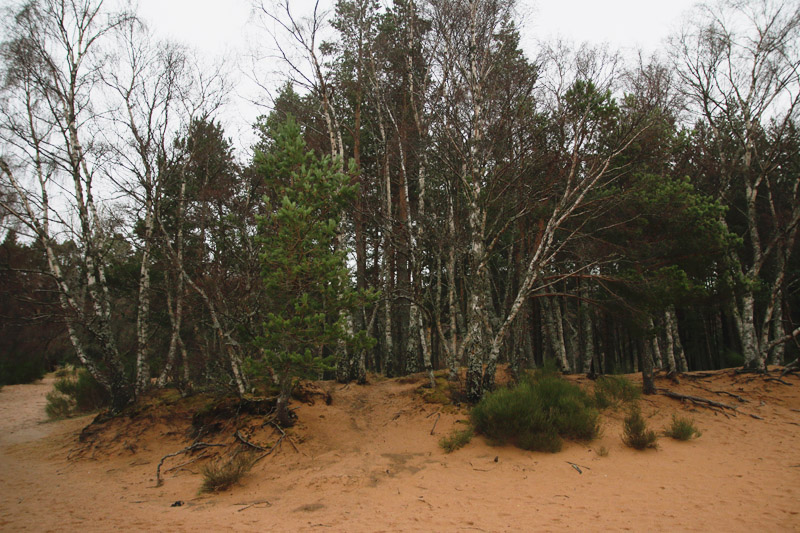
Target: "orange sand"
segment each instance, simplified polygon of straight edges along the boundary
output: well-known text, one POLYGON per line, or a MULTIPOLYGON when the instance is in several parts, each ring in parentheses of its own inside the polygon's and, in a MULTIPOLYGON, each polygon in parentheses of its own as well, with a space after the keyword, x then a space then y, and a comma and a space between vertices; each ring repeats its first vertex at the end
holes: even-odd
MULTIPOLYGON (((651 428, 664 429, 674 412, 692 416, 704 435, 687 443, 660 438, 659 449, 640 452, 626 448, 620 440, 622 412, 610 410, 604 414, 602 437, 589 444, 568 443, 560 454, 531 453, 508 447, 490 447, 479 436, 464 448, 447 456, 436 443, 467 417, 464 413, 443 413, 430 434, 442 405, 423 403, 415 391, 423 380, 379 380, 368 386, 322 384, 333 396, 332 404, 299 405, 299 424, 291 431, 298 452, 286 440, 277 452, 259 462, 238 486, 218 494, 199 494, 201 462, 184 455, 164 461, 164 485, 155 487, 155 469, 162 456, 188 445, 185 422, 144 421, 123 430, 110 429, 88 450, 76 438, 92 417, 45 423, 44 397, 52 385, 52 377, 32 385, 8 386, 0 390, 0 530, 7 531, 329 531, 751 531, 800 531, 800 378, 786 376, 787 385, 725 371, 704 379, 682 379, 680 386, 660 379, 657 386, 738 406, 740 413, 725 415, 660 396, 643 399, 642 408, 651 428), (747 403, 714 392, 723 390, 742 396, 747 403), (595 453, 603 445, 609 452, 604 458, 595 453), (581 465, 581 474, 569 462, 581 465)), ((254 442, 275 442, 267 427, 251 435, 254 442)), ((233 442, 232 432, 222 432, 214 442, 233 442)))

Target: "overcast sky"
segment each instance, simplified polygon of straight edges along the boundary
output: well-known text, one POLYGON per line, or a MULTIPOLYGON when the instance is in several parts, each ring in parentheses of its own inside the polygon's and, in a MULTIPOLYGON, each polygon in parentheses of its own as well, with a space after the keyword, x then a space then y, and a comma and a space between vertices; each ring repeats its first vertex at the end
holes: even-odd
MULTIPOLYGON (((534 43, 560 37, 575 42, 608 43, 611 48, 629 54, 640 48, 648 54, 659 50, 667 36, 678 28, 687 11, 695 4, 696 0, 521 0, 518 9, 523 17, 522 36, 523 47, 533 56, 534 43)), ((148 21, 156 33, 185 43, 202 53, 217 56, 225 54, 231 59, 247 50, 247 34, 251 17, 249 0, 139 0, 139 14, 148 21)), ((259 111, 250 107, 239 105, 236 112, 229 111, 229 133, 234 137, 247 136, 249 128, 259 111)), ((300 11, 313 5, 311 0, 292 0, 292 6, 300 11)), ((322 4, 332 5, 334 0, 322 0, 322 4)), ((268 36, 261 36, 265 43, 269 42, 268 36)))
MULTIPOLYGON (((635 48, 640 46, 649 51, 655 50, 666 35, 679 24, 682 16, 697 0, 522 0, 519 5, 528 20, 524 29, 526 40, 545 39, 560 36, 579 42, 586 41, 596 43, 607 42, 618 48, 635 48)), ((139 0, 140 12, 158 31, 206 51, 215 52, 240 45, 250 17, 250 0, 139 0)), ((311 0, 293 2, 300 9, 311 0)))

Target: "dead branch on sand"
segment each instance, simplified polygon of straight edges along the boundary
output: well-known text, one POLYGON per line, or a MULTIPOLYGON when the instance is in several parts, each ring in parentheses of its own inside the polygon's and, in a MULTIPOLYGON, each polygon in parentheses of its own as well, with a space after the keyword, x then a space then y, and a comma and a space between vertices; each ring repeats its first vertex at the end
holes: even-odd
POLYGON ((440 412, 438 413, 434 413, 438 415, 436 419, 430 432, 430 435, 434 435, 435 429, 438 422, 441 417, 441 413, 440 412))

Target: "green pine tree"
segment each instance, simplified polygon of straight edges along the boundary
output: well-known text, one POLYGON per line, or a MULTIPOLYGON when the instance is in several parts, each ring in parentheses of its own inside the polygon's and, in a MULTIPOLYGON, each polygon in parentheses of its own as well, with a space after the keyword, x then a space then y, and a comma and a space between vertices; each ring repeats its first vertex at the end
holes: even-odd
POLYGON ((348 330, 347 317, 368 295, 356 291, 352 286, 346 263, 346 251, 343 246, 336 246, 340 214, 354 200, 356 188, 349 184, 350 178, 338 170, 339 164, 328 157, 319 158, 309 150, 294 119, 290 116, 286 123, 275 130, 273 144, 268 154, 257 152, 255 162, 271 193, 265 197, 266 214, 258 220, 263 287, 268 311, 256 343, 262 355, 251 363, 251 370, 264 376, 272 373, 280 387, 276 416, 282 425, 291 425, 288 401, 297 379, 317 376, 334 365, 336 349, 344 346, 357 351, 372 343, 364 331, 354 333, 348 330))

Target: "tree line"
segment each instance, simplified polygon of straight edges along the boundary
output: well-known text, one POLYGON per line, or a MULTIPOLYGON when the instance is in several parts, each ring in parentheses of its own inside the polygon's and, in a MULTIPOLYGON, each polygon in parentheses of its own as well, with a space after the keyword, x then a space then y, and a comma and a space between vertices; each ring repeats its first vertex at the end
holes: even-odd
POLYGON ((626 61, 605 47, 540 44, 531 58, 523 52, 513 0, 396 0, 385 6, 370 0, 339 0, 331 13, 298 14, 289 1, 254 5, 254 19, 277 53, 254 69, 280 69, 287 76, 268 113, 255 121, 256 142, 250 153, 238 156, 218 117, 229 89, 226 77, 175 43, 157 40, 134 12, 115 10, 98 0, 33 0, 12 6, 2 50, 0 209, 5 235, 1 253, 5 365, 18 366, 30 358, 77 359, 109 392, 118 410, 151 387, 172 384, 186 390, 218 385, 244 396, 262 383, 279 383, 284 398, 294 379, 306 374, 364 383, 368 371, 393 376, 447 369, 472 402, 494 387, 497 365, 507 363, 513 375, 551 360, 565 373, 642 372, 648 389, 655 368, 668 373, 735 366, 755 372, 797 358, 800 132, 800 7, 770 0, 701 4, 668 45, 669 54, 626 61))

